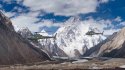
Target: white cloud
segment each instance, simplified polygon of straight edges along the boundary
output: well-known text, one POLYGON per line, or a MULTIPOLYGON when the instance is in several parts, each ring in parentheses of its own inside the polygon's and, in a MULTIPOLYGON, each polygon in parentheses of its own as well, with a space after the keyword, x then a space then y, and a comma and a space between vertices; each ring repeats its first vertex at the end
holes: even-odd
POLYGON ((17 13, 12 12, 14 13, 10 12, 7 12, 3 11, 3 12, 7 17, 11 17, 15 15, 17 13))
POLYGON ((115 32, 117 32, 121 29, 110 29, 108 30, 103 30, 105 31, 104 34, 107 35, 111 35, 115 32))
POLYGON ((15 25, 16 25, 21 28, 22 27, 28 27, 31 31, 35 32, 33 31, 38 31, 40 26, 41 25, 35 24, 33 23, 38 20, 36 18, 24 15, 22 15, 11 19, 14 26, 15 25))
POLYGON ((120 25, 125 26, 125 21, 124 21, 119 24, 120 25))
POLYGON ((43 20, 42 22, 36 23, 34 22, 37 22, 39 19, 35 17, 36 15, 37 17, 38 13, 30 13, 26 14, 21 14, 21 15, 11 19, 13 24, 14 25, 16 25, 20 28, 25 27, 27 27, 33 32, 39 31, 39 28, 42 27, 47 26, 48 27, 55 26, 59 27, 63 24, 59 23, 54 23, 50 20, 43 20))
POLYGON ((106 3, 110 0, 100 0, 101 3, 106 3))
POLYGON ((58 27, 62 26, 63 23, 55 23, 50 20, 44 20, 38 24, 42 24, 42 26, 52 27, 53 26, 58 27))
POLYGON ((114 29, 113 27, 115 26, 112 24, 112 20, 97 20, 99 21, 92 19, 94 18, 91 18, 87 20, 82 21, 84 22, 82 23, 89 24, 89 26, 93 28, 97 28, 100 32, 104 31, 104 35, 110 35, 114 33, 115 32, 119 31, 119 29, 114 29), (107 28, 110 27, 110 29, 106 30, 104 29, 107 28))
POLYGON ((122 21, 121 17, 117 16, 114 20, 114 21, 121 22, 122 21))
POLYGON ((48 13, 51 13, 49 12, 56 14, 54 15, 59 15, 72 16, 80 14, 86 14, 92 12, 96 12, 96 8, 99 4, 100 3, 105 3, 109 1, 107 0, 101 0, 101 2, 97 0, 24 0, 23 4, 28 7, 30 7, 31 10, 34 11, 42 10, 48 13))
MULTIPOLYGON (((90 19, 84 21, 84 23, 89 24, 90 24, 91 27, 97 28, 102 31, 104 28, 108 27, 111 22, 109 21, 111 20, 97 20, 99 21, 92 19, 94 18, 90 18, 90 19)), ((110 24, 110 26, 111 26, 111 25, 110 24)))

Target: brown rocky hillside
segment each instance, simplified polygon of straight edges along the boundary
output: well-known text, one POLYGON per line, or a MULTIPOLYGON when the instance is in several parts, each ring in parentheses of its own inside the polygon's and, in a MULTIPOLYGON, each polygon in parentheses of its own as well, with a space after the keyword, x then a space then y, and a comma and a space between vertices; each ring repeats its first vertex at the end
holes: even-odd
POLYGON ((15 32, 11 22, 5 15, 0 12, 0 65, 13 64, 17 64, 24 63, 22 64, 36 62, 47 60, 51 60, 50 59, 47 54, 42 51, 39 49, 30 44, 28 41, 21 37, 21 35, 20 35, 15 32))

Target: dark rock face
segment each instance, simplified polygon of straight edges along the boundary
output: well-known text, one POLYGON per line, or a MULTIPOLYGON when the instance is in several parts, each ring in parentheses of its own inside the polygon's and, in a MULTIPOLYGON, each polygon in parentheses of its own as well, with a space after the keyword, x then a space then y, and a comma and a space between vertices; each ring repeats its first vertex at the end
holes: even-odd
POLYGON ((116 57, 125 58, 125 28, 124 28, 119 31, 120 32, 115 33, 109 37, 104 41, 100 43, 86 52, 84 55, 85 56, 92 56, 101 57, 99 56, 104 57, 116 57))
POLYGON ((14 27, 12 26, 12 22, 10 21, 8 17, 6 17, 0 10, 0 24, 1 26, 0 27, 6 29, 10 29, 8 30, 14 31, 14 27))
POLYGON ((21 64, 36 62, 46 60, 50 60, 50 59, 47 54, 35 47, 28 42, 28 41, 21 37, 21 35, 17 34, 14 30, 14 29, 10 20, 0 12, 0 65, 6 64, 4 65, 14 64, 18 64, 23 63, 21 64))

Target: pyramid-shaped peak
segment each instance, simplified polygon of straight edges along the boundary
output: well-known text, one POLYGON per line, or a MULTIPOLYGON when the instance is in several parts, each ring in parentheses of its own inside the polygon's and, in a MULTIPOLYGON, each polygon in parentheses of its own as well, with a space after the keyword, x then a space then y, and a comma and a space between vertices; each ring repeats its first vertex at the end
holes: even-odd
POLYGON ((46 33, 45 29, 43 29, 40 31, 46 33))
POLYGON ((39 34, 46 36, 50 35, 44 30, 46 29, 42 29, 39 34))

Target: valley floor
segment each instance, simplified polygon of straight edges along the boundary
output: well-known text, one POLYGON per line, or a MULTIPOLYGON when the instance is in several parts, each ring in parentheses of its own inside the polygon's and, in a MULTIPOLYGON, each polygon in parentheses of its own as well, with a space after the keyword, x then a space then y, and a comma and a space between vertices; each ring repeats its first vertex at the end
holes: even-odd
POLYGON ((66 70, 64 69, 68 70, 66 69, 70 70, 72 69, 73 70, 90 69, 94 70, 92 69, 99 69, 108 70, 106 69, 113 70, 125 70, 125 69, 122 68, 125 68, 125 59, 123 58, 113 58, 109 59, 97 58, 87 59, 83 58, 85 59, 79 59, 75 61, 76 60, 71 61, 70 59, 68 62, 68 60, 52 61, 47 61, 36 63, 29 64, 23 65, 18 65, 20 64, 16 65, 6 66, 2 66, 1 65, 0 70, 66 70))

